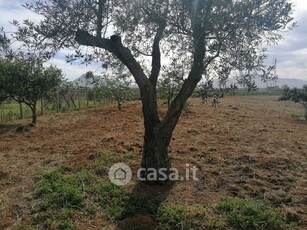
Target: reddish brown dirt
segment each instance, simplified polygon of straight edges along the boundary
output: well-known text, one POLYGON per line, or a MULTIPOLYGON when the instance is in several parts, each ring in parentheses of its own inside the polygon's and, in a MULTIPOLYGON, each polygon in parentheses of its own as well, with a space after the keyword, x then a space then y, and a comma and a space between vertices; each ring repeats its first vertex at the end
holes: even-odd
MULTIPOLYGON (((217 109, 213 108, 208 104, 202 104, 199 99, 190 99, 190 110, 183 112, 179 123, 174 133, 170 148, 172 163, 184 175, 186 163, 199 167, 197 174, 199 181, 181 181, 176 183, 167 194, 166 200, 173 202, 192 205, 196 204, 209 205, 226 195, 245 197, 252 197, 258 199, 269 199, 272 203, 285 209, 299 218, 302 229, 307 226, 307 180, 306 176, 307 132, 307 122, 293 119, 289 115, 293 112, 303 114, 303 109, 300 105, 289 102, 279 102, 276 97, 253 96, 247 97, 229 97, 224 99, 217 109)), ((56 114, 39 117, 38 126, 29 132, 21 133, 14 133, 14 124, 0 126, 0 229, 12 228, 18 224, 24 224, 31 218, 33 186, 36 177, 44 171, 51 169, 63 162, 73 167, 84 164, 91 164, 99 151, 106 149, 122 154, 132 151, 138 156, 131 166, 135 171, 139 164, 142 149, 143 125, 140 102, 131 102, 123 105, 123 111, 117 111, 114 106, 60 114, 56 114)), ((75 223, 82 229, 97 229, 102 224, 100 218, 95 218, 88 227, 85 223, 75 223)), ((137 180, 135 180, 130 185, 132 189, 137 180)))

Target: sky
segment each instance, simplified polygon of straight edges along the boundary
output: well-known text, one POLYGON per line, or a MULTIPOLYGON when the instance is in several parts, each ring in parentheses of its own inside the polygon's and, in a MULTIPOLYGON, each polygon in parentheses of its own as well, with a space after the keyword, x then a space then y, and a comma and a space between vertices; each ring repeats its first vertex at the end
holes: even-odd
MULTIPOLYGON (((272 46, 268 48, 268 58, 266 62, 268 65, 274 64, 275 58, 277 61, 277 74, 279 78, 295 78, 307 81, 307 23, 306 25, 307 17, 307 0, 291 0, 295 5, 295 11, 293 15, 294 19, 297 23, 297 27, 283 34, 284 39, 280 41, 277 46, 272 46)), ((0 27, 4 27, 5 31, 10 32, 8 33, 14 32, 15 28, 8 22, 15 19, 21 21, 25 19, 30 19, 38 22, 40 18, 35 14, 22 7, 21 4, 32 0, 0 0, 0 27)), ((66 63, 64 58, 68 51, 63 50, 54 57, 49 63, 55 65, 63 70, 64 76, 70 80, 73 80, 77 78, 88 71, 91 71, 99 73, 99 66, 98 64, 86 66, 75 63, 71 65, 66 63)))

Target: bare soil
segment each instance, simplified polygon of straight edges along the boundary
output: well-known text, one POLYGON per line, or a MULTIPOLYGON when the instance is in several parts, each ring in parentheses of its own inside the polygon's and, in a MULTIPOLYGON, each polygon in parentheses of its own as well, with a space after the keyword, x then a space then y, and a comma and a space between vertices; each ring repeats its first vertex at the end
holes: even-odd
MULTIPOLYGON (((199 169, 197 173, 198 181, 178 181, 165 193, 165 200, 178 203, 190 205, 199 204, 210 205, 226 195, 259 199, 268 199, 275 205, 281 207, 300 222, 300 229, 307 229, 307 122, 299 119, 293 119, 289 114, 294 113, 303 115, 303 108, 298 104, 277 101, 277 97, 269 96, 236 96, 224 98, 216 109, 198 99, 189 100, 190 110, 184 111, 174 133, 170 148, 170 153, 173 167, 178 168, 180 173, 185 174, 186 163, 199 169)), ((33 207, 33 187, 36 178, 44 172, 53 168, 62 163, 75 167, 82 165, 90 165, 101 150, 109 150, 121 154, 133 151, 137 156, 131 166, 135 174, 139 164, 142 150, 143 134, 143 124, 140 101, 125 103, 122 111, 117 111, 115 105, 75 112, 47 115, 39 118, 37 127, 31 129, 21 133, 15 133, 17 123, 0 125, 0 229, 12 229, 18 225, 26 225, 31 218, 33 207)), ((108 225, 112 230, 112 224, 104 222, 104 218, 97 217, 86 223, 76 220, 76 225, 81 229, 100 229, 104 225, 108 225)), ((135 189, 137 179, 134 179, 128 187, 135 189)), ((144 184, 143 190, 148 193, 152 188, 144 184)), ((165 106, 161 105, 162 109, 161 117, 165 110, 165 106)), ((31 120, 23 120, 25 124, 31 120)))

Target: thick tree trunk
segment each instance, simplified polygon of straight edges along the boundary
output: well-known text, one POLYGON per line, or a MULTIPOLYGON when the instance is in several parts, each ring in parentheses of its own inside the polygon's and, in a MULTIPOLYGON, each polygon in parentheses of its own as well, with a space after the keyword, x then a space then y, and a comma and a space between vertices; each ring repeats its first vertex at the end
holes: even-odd
POLYGON ((157 132, 155 135, 145 134, 144 141, 143 152, 141 164, 142 171, 141 176, 141 181, 154 182, 164 182, 168 180, 169 170, 171 168, 171 164, 170 159, 168 154, 169 138, 166 138, 163 133, 157 132), (153 168, 155 172, 158 172, 162 169, 164 174, 163 175, 158 173, 156 174, 156 178, 152 178, 152 172, 153 168))
POLYGON ((169 171, 171 164, 168 154, 168 148, 171 138, 173 130, 175 126, 162 125, 159 118, 157 105, 156 94, 156 89, 152 84, 148 84, 143 90, 141 88, 141 94, 143 107, 144 123, 145 131, 142 157, 141 166, 142 171, 140 176, 142 181, 150 182, 162 182, 168 180, 169 171), (167 178, 163 177, 165 176, 157 173, 156 178, 151 178, 152 170, 157 172, 162 169, 167 178))

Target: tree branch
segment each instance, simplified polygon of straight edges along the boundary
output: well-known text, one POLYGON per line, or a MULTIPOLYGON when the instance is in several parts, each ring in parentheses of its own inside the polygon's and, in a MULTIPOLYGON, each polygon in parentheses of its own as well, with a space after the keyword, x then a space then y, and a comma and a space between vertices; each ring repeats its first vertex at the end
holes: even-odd
POLYGON ((102 19, 103 15, 103 12, 105 4, 105 0, 99 0, 98 6, 97 21, 97 27, 96 36, 100 38, 102 34, 102 30, 103 26, 102 23, 103 17, 102 19))
MULTIPOLYGON (((180 115, 185 104, 187 100, 192 94, 198 83, 201 79, 205 67, 204 60, 206 52, 205 43, 205 38, 201 37, 203 38, 197 40, 195 43, 195 51, 193 59, 193 64, 191 70, 180 91, 171 104, 169 108, 165 117, 158 127, 161 129, 165 129, 168 134, 167 136, 171 137, 171 135, 178 122, 180 115)), ((199 36, 197 32, 194 38, 199 36)))
POLYGON ((152 52, 152 67, 151 74, 149 79, 154 86, 156 86, 157 82, 161 67, 161 61, 160 42, 161 40, 165 29, 166 27, 166 22, 164 21, 160 22, 160 23, 156 34, 154 40, 152 52))
POLYGON ((131 52, 128 48, 123 46, 120 36, 114 35, 109 39, 98 37, 96 37, 83 30, 78 30, 74 39, 81 45, 97 47, 104 49, 110 52, 116 56, 129 70, 133 76, 136 82, 142 91, 145 88, 146 84, 150 83, 143 70, 141 66, 136 60, 133 56, 131 52))

